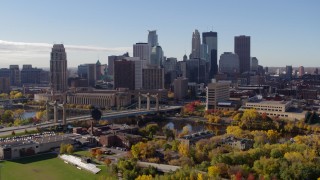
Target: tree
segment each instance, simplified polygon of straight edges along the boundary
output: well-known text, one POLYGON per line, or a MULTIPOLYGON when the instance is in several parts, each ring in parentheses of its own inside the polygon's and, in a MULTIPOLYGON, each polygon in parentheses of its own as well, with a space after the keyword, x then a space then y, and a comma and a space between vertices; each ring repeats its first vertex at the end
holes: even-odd
POLYGON ((267 136, 270 143, 276 143, 278 139, 280 136, 280 135, 277 131, 273 130, 268 130, 267 132, 267 136))
POLYGON ((62 154, 66 153, 67 149, 67 145, 63 143, 60 145, 60 154, 62 154))
POLYGON ((153 179, 151 175, 140 175, 134 180, 152 180, 153 179))
POLYGON ((7 110, 5 111, 4 112, 2 116, 1 115, 2 122, 7 123, 13 123, 13 112, 11 110, 7 110))
POLYGON ((218 166, 211 166, 209 167, 208 168, 208 176, 211 178, 215 178, 219 177, 220 173, 220 170, 218 166))
POLYGON ((14 99, 18 99, 23 97, 23 94, 20 92, 16 93, 13 97, 14 99))
POLYGON ((246 110, 245 110, 241 118, 241 123, 239 124, 243 127, 247 127, 245 128, 250 129, 252 126, 253 122, 257 120, 259 116, 258 112, 254 109, 248 109, 246 110))
POLYGON ((107 158, 104 160, 104 164, 106 165, 110 165, 112 163, 111 159, 107 158))
POLYGON ((204 178, 202 173, 198 173, 197 176, 197 180, 203 180, 204 178))
POLYGON ((236 136, 237 137, 241 137, 243 133, 243 130, 238 126, 228 126, 226 130, 227 134, 236 136))
POLYGON ((183 156, 188 157, 189 153, 189 149, 188 145, 184 143, 180 143, 180 145, 178 147, 178 151, 181 156, 183 156))
POLYGON ((175 136, 173 130, 169 129, 168 127, 164 127, 163 130, 164 135, 166 136, 166 140, 169 140, 171 138, 173 141, 175 138, 175 136))
POLYGON ((67 153, 69 154, 73 154, 74 150, 74 149, 73 145, 69 144, 68 143, 66 150, 67 153))
POLYGON ((14 126, 20 126, 22 123, 21 119, 15 119, 14 122, 14 126))
POLYGON ((156 132, 160 129, 159 128, 158 124, 148 124, 146 127, 146 131, 150 138, 153 138, 153 135, 157 133, 156 132))
POLYGON ((39 111, 35 113, 37 114, 35 116, 37 120, 41 120, 44 115, 44 112, 43 111, 39 111))
POLYGON ((22 109, 17 109, 13 112, 14 118, 23 119, 24 110, 22 109))

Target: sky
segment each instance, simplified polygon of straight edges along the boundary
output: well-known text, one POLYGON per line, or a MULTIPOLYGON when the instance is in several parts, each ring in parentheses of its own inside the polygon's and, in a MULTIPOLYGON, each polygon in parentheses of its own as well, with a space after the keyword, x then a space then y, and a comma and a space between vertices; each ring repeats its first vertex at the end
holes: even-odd
POLYGON ((89 63, 94 63, 99 59, 102 64, 106 64, 109 55, 120 55, 128 51, 132 57, 132 45, 138 42, 147 42, 148 30, 157 30, 158 39, 166 57, 175 57, 181 60, 184 54, 190 55, 192 33, 196 28, 201 32, 212 31, 218 32, 218 57, 224 52, 234 52, 234 36, 243 35, 251 36, 251 56, 258 58, 260 66, 283 66, 287 65, 311 67, 319 66, 320 58, 319 48, 320 36, 320 0, 314 0, 271 0, 267 1, 241 0, 203 0, 199 1, 189 0, 163 0, 159 1, 141 0, 92 0, 88 1, 70 0, 56 0, 52 1, 32 0, 18 0, 12 1, 0 0, 0 68, 6 68, 11 64, 31 64, 35 67, 49 67, 51 46, 55 43, 64 43, 67 53, 68 67, 76 67, 80 64, 89 63))

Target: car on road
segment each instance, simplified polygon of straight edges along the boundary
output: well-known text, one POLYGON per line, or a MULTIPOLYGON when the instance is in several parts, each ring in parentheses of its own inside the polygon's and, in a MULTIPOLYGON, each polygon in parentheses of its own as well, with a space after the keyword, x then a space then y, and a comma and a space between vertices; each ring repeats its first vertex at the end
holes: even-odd
POLYGON ((5 128, 2 126, 0 126, 0 129, 5 128))

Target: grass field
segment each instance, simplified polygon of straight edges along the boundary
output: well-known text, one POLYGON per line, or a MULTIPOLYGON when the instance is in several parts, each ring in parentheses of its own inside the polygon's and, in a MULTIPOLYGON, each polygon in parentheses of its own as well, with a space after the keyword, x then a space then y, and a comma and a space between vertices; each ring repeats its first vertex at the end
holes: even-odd
POLYGON ((46 154, 42 155, 11 161, 6 161, 0 162, 1 167, 0 170, 1 176, 0 180, 92 180, 99 179, 100 176, 110 177, 107 172, 105 166, 99 166, 103 170, 96 175, 87 171, 78 169, 74 166, 69 164, 64 163, 64 161, 60 159, 54 154, 46 154))

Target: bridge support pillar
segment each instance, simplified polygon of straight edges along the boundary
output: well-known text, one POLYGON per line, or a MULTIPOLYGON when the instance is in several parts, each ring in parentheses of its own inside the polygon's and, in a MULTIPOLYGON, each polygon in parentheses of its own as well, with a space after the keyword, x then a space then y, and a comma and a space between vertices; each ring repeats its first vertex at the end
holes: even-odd
POLYGON ((159 111, 159 100, 158 93, 155 98, 156 98, 156 111, 159 111))
POLYGON ((50 117, 49 116, 49 111, 50 111, 49 107, 49 103, 50 102, 46 101, 46 121, 49 121, 50 117))
POLYGON ((62 104, 63 116, 63 121, 62 119, 63 125, 64 125, 68 124, 66 122, 66 103, 64 103, 62 104))
POLYGON ((53 107, 54 105, 54 123, 58 123, 58 111, 57 113, 58 109, 57 101, 55 101, 53 107))
POLYGON ((151 94, 147 93, 147 110, 150 110, 150 95, 151 94))
POLYGON ((139 91, 138 100, 138 108, 140 111, 141 107, 141 95, 139 91))

